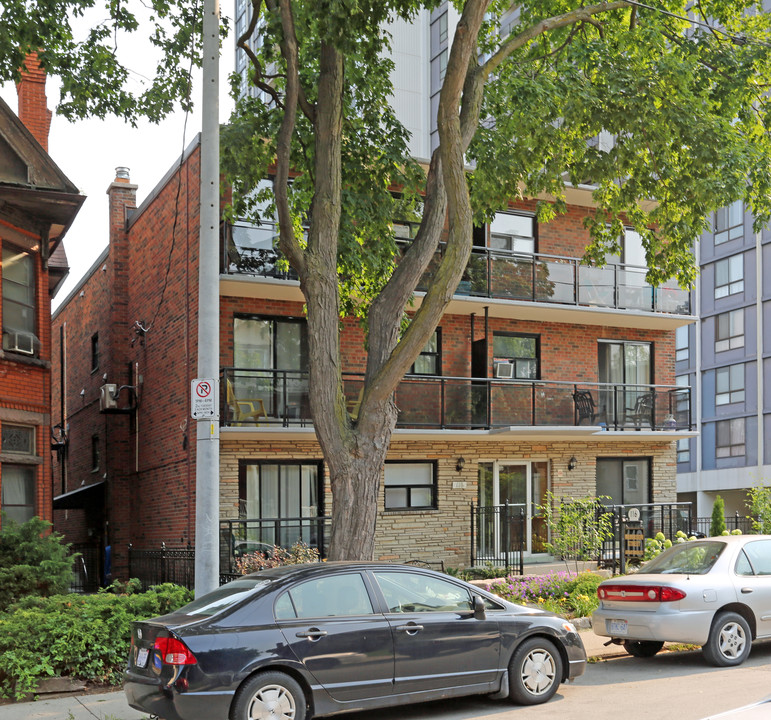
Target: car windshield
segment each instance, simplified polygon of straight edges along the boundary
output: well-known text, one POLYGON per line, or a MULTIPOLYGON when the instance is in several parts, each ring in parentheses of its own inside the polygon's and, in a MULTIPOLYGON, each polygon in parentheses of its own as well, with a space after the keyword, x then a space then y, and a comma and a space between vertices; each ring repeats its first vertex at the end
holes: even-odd
POLYGON ((206 594, 181 608, 177 612, 189 615, 211 616, 239 602, 245 598, 255 593, 260 589, 270 584, 269 580, 261 579, 254 577, 246 577, 228 583, 206 594))
POLYGON ((700 575, 708 573, 725 547, 725 543, 713 541, 689 541, 673 546, 640 568, 640 573, 651 574, 689 574, 700 575))

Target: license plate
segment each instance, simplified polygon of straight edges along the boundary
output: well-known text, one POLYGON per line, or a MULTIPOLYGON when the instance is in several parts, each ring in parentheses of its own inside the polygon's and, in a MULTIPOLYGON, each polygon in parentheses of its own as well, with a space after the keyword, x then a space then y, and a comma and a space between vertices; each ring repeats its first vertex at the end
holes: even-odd
POLYGON ((606 629, 610 636, 626 636, 628 633, 628 622, 625 620, 606 620, 606 629))
POLYGON ((139 648, 136 659, 136 666, 140 668, 144 668, 147 664, 149 652, 149 648, 139 648))

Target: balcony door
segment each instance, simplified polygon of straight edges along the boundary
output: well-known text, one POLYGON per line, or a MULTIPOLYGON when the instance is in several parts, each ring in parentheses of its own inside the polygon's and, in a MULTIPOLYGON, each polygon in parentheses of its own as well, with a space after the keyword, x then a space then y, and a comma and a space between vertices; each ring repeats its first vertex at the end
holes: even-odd
POLYGON ((652 382, 652 350, 650 342, 599 341, 598 350, 598 379, 600 383, 608 384, 600 389, 600 414, 606 415, 609 426, 626 424, 627 415, 633 414, 639 397, 650 391, 649 386, 652 382))
POLYGON ((488 559, 494 563, 496 559, 507 562, 514 562, 520 550, 520 538, 522 538, 521 550, 526 555, 545 551, 545 544, 548 539, 546 526, 539 508, 548 489, 548 465, 547 461, 533 462, 515 461, 503 461, 481 462, 478 467, 479 493, 479 509, 477 533, 478 559, 488 559))
POLYGON ((304 319, 281 318, 234 317, 234 386, 236 398, 240 400, 262 399, 269 417, 287 420, 308 418, 307 395, 307 378, 308 356, 307 327, 304 319))

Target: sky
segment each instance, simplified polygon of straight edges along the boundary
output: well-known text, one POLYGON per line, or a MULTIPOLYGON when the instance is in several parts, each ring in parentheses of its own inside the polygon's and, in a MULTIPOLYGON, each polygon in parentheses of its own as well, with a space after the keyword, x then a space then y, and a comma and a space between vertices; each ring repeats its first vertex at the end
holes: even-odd
MULTIPOLYGON (((201 130, 201 82, 199 73, 196 79, 193 95, 196 105, 185 126, 185 114, 180 110, 157 125, 144 121, 135 128, 119 118, 89 119, 72 123, 54 112, 59 96, 59 79, 49 76, 46 86, 49 109, 54 110, 49 135, 49 155, 86 199, 64 239, 70 270, 69 276, 53 300, 52 309, 56 308, 76 285, 108 244, 108 206, 107 189, 115 178, 115 169, 120 166, 129 167, 131 183, 138 185, 137 200, 139 205, 178 159, 185 148, 201 130)), ((220 123, 228 120, 233 104, 228 95, 228 76, 234 65, 233 41, 230 36, 224 43, 220 60, 220 123)), ((16 112, 18 107, 15 84, 0 84, 0 96, 16 112)), ((148 55, 139 44, 131 52, 132 57, 142 58, 148 55)), ((233 3, 225 1, 221 13, 233 15, 233 3)))

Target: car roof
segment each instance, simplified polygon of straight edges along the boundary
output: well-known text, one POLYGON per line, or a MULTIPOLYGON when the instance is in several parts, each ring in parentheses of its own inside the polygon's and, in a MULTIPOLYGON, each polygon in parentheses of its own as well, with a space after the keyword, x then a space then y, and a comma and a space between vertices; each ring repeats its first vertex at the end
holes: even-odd
POLYGON ((283 579, 289 577, 295 578, 309 577, 334 571, 358 571, 367 569, 378 570, 407 570, 442 576, 452 580, 456 579, 426 568, 412 565, 371 561, 324 561, 319 563, 290 564, 251 573, 249 576, 261 577, 267 579, 283 579))

